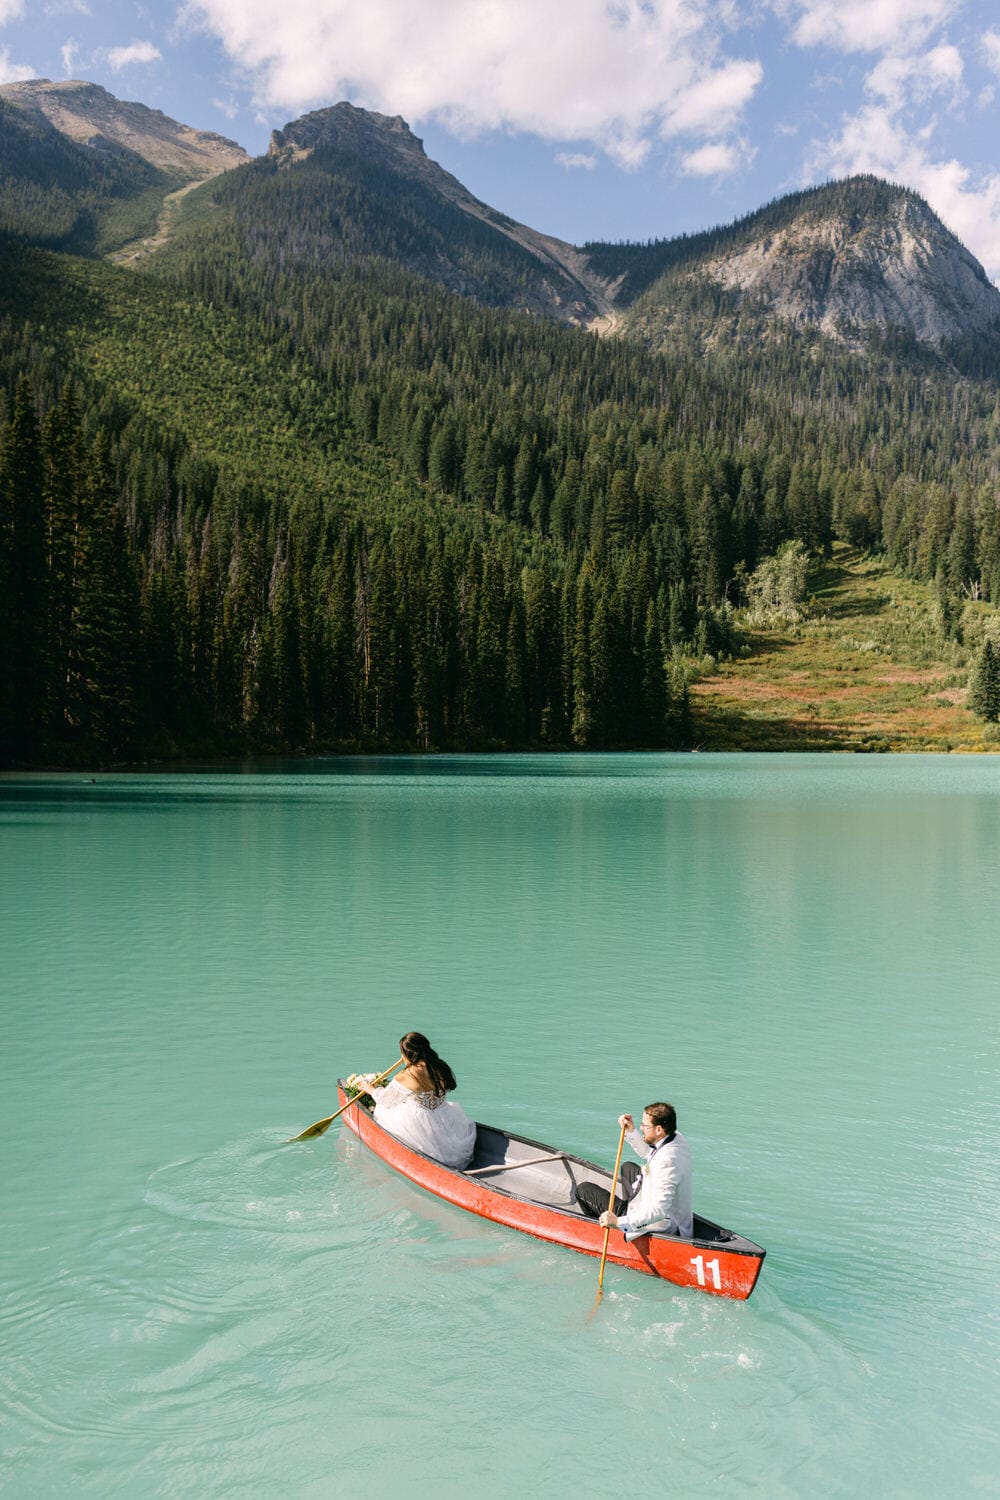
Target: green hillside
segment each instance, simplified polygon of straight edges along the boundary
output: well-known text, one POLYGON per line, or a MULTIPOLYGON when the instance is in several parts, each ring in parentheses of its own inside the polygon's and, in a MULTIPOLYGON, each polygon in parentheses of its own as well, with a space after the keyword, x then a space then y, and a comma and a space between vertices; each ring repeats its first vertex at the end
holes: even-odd
POLYGON ((836 751, 983 751, 1000 749, 1000 726, 973 713, 968 688, 971 666, 987 637, 997 641, 1000 614, 982 603, 967 600, 955 610, 943 605, 937 589, 891 570, 883 556, 862 554, 839 542, 828 559, 813 568, 804 604, 789 616, 776 611, 771 619, 744 614, 741 650, 726 662, 709 663, 692 691, 692 731, 695 744, 705 750, 734 749, 836 751))

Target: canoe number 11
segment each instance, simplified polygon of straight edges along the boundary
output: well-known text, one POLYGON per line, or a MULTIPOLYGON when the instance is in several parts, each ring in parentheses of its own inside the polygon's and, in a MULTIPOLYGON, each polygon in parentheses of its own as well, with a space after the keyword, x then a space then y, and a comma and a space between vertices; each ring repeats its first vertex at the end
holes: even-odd
POLYGON ((705 1263, 704 1256, 698 1255, 689 1262, 695 1267, 697 1282, 700 1287, 706 1287, 706 1271, 715 1290, 721 1290, 721 1282, 718 1258, 705 1263))

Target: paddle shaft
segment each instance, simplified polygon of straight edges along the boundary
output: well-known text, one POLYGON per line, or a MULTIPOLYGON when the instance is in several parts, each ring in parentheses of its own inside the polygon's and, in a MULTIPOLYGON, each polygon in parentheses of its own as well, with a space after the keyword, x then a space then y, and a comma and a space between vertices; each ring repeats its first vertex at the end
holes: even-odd
MULTIPOLYGON (((332 1123, 363 1095, 363 1089, 332 1115, 316 1122, 295 1137, 290 1138, 290 1143, 314 1138, 324 1134, 332 1123)), ((379 1085, 400 1067, 405 1065, 405 1059, 400 1058, 392 1066, 381 1073, 372 1081, 371 1088, 379 1085)))
MULTIPOLYGON (((614 1212, 615 1194, 615 1188, 617 1183, 626 1132, 626 1127, 623 1123, 621 1128, 616 1159, 613 1172, 609 1196, 608 1213, 614 1212)), ((610 1226, 607 1226, 605 1233, 599 1273, 597 1297, 599 1301, 602 1294, 604 1274, 610 1235, 610 1226)))

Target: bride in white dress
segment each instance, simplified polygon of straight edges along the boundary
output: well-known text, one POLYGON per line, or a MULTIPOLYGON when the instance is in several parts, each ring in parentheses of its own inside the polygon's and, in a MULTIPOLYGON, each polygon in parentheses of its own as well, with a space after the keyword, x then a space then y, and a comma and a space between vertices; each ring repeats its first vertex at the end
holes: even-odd
POLYGON ((421 1033, 410 1032, 400 1040, 400 1051, 408 1066, 385 1086, 369 1086, 368 1091, 375 1101, 374 1120, 382 1127, 405 1144, 453 1169, 463 1169, 471 1162, 476 1140, 476 1127, 458 1103, 447 1099, 446 1095, 456 1087, 455 1075, 421 1033))

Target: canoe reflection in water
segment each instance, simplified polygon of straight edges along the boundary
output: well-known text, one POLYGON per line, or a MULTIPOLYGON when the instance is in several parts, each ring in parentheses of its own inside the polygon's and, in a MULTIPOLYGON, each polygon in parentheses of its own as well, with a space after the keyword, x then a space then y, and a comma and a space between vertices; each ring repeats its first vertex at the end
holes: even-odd
MULTIPOLYGON (((611 1172, 591 1162, 533 1140, 478 1123, 472 1162, 463 1170, 453 1170, 405 1145, 375 1122, 371 1110, 356 1102, 342 1117, 348 1126, 375 1154, 401 1174, 435 1196, 483 1218, 598 1258, 602 1253, 605 1231, 583 1211, 577 1200, 577 1184, 594 1181, 611 1194, 611 1172)), ((685 1239, 653 1232, 627 1243, 619 1230, 611 1230, 608 1262, 715 1295, 744 1300, 754 1291, 766 1252, 751 1241, 695 1214, 693 1238, 685 1239)), ((339 1103, 346 1105, 350 1099, 342 1081, 338 1083, 339 1103)))

